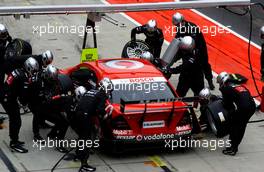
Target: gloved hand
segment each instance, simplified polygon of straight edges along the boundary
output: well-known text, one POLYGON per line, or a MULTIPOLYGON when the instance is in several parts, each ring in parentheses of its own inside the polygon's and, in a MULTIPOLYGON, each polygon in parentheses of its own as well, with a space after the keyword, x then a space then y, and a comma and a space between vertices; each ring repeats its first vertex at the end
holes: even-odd
POLYGON ((212 80, 210 81, 208 81, 208 83, 210 90, 214 90, 215 88, 214 84, 213 84, 212 80))
POLYGON ((172 73, 171 74, 170 68, 163 68, 159 70, 162 72, 166 79, 169 79, 170 78, 172 73))
POLYGON ((111 115, 113 111, 113 106, 112 105, 108 105, 105 109, 106 113, 104 117, 103 118, 104 120, 108 118, 110 115, 111 117, 111 115))

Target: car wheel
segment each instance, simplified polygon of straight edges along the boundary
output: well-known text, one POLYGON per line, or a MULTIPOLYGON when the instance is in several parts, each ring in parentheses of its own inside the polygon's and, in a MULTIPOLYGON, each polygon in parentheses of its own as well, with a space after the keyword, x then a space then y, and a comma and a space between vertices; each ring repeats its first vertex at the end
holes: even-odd
POLYGON ((124 58, 140 58, 143 52, 148 51, 150 51, 150 47, 147 43, 142 40, 137 40, 133 43, 132 41, 127 42, 123 49, 121 57, 124 58))
POLYGON ((31 55, 32 53, 32 47, 30 43, 26 41, 24 41, 22 42, 23 46, 22 50, 21 55, 31 55))
POLYGON ((215 135, 217 132, 217 126, 216 128, 215 122, 212 116, 210 111, 207 111, 207 115, 209 126, 210 124, 211 129, 215 135))
POLYGON ((208 107, 206 111, 208 120, 208 122, 214 134, 219 138, 223 137, 227 135, 228 135, 230 126, 229 124, 230 118, 228 112, 223 106, 222 100, 217 100, 208 105, 208 107))

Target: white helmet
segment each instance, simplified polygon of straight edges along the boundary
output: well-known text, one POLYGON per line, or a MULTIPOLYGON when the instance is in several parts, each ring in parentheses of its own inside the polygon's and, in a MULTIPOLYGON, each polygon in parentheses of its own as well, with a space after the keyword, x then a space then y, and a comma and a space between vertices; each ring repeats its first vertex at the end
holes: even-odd
POLYGON ((221 72, 217 77, 217 83, 219 83, 221 85, 225 83, 229 78, 229 74, 226 72, 221 72))
POLYGON ((264 39, 264 26, 262 26, 260 30, 260 33, 261 39, 264 39))
POLYGON ((148 51, 146 51, 142 53, 141 58, 149 61, 152 62, 154 58, 152 54, 148 51))
POLYGON ((206 88, 205 88, 201 90, 199 94, 200 97, 204 99, 209 99, 211 95, 210 89, 206 88))
POLYGON ((53 57, 54 57, 52 52, 49 50, 45 51, 42 55, 42 60, 43 66, 46 66, 52 63, 53 61, 53 57))
POLYGON ((181 24, 184 19, 184 17, 180 12, 179 14, 178 12, 174 14, 172 18, 172 22, 174 26, 175 24, 175 26, 179 24, 180 22, 181 24))
POLYGON ((184 50, 186 50, 190 51, 194 49, 195 47, 195 43, 194 39, 190 36, 186 36, 182 38, 181 39, 180 48, 184 50))
POLYGON ((39 71, 39 65, 37 61, 32 57, 29 57, 24 63, 24 67, 27 72, 31 75, 32 75, 39 71))
POLYGON ((44 77, 45 79, 49 79, 56 80, 58 77, 58 70, 55 66, 51 65, 48 65, 44 70, 44 77))
POLYGON ((150 19, 146 25, 148 33, 149 32, 154 32, 157 28, 157 24, 156 20, 152 20, 154 19, 151 20, 150 19))
POLYGON ((76 88, 75 91, 75 95, 77 100, 80 100, 83 95, 87 92, 86 88, 84 86, 80 86, 76 88))
POLYGON ((9 35, 7 28, 2 24, 0 24, 0 40, 7 40, 7 39, 9 35))
POLYGON ((100 88, 98 89, 103 90, 104 90, 106 94, 110 94, 113 90, 113 85, 112 81, 108 78, 103 78, 99 83, 100 88))

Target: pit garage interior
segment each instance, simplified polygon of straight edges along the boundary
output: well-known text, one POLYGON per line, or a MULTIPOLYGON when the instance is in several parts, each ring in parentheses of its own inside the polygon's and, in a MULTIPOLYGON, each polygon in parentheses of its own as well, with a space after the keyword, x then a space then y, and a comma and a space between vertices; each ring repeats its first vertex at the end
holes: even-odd
MULTIPOLYGON (((262 172, 264 167, 263 161, 264 153, 264 123, 249 124, 243 141, 237 155, 233 157, 223 155, 221 147, 213 151, 209 148, 189 148, 182 150, 164 152, 159 150, 143 151, 135 151, 128 153, 116 155, 110 155, 95 151, 97 152, 89 157, 89 164, 96 166, 98 172, 195 172, 199 171, 210 172, 220 172, 224 171, 231 172, 262 172)), ((27 40, 32 44, 33 50, 33 55, 49 49, 55 54, 54 65, 60 68, 66 68, 80 63, 80 54, 82 50, 83 36, 81 35, 69 33, 68 34, 52 33, 40 35, 39 31, 33 31, 33 27, 52 25, 81 26, 85 25, 86 15, 54 15, 32 16, 28 19, 15 20, 14 17, 0 17, 0 23, 5 24, 8 28, 11 36, 27 40)), ((0 172, 9 172, 8 166, 13 166, 16 172, 48 172, 63 155, 52 148, 46 148, 43 150, 39 150, 32 147, 33 142, 32 125, 32 114, 22 115, 22 128, 20 134, 21 140, 26 141, 26 146, 29 150, 29 153, 25 154, 12 153, 9 149, 8 120, 5 121, 4 128, 0 130, 0 145, 1 151, 12 164, 6 165, 6 159, 0 160, 0 172)), ((99 29, 97 36, 97 45, 100 58, 107 58, 120 57, 123 47, 130 39, 130 30, 142 22, 124 13, 108 14, 102 18, 101 22, 96 23, 99 29)), ((222 9, 201 9, 197 11, 209 17, 225 26, 230 25, 232 30, 243 37, 248 37, 248 26, 249 20, 248 16, 240 17, 233 15, 222 9)), ((0 6, 27 5, 39 5, 80 4, 102 4, 113 3, 116 1, 82 0, 69 1, 65 0, 58 0, 54 1, 48 0, 39 1, 35 0, 0 0, 0 6)), ((259 45, 254 48, 255 51, 260 51, 258 47, 262 44, 259 35, 259 29, 264 23, 263 11, 259 8, 253 7, 253 34, 252 41, 259 45)), ((73 172, 78 170, 80 163, 76 162, 63 160, 58 166, 55 171, 62 172, 73 172)), ((199 139, 215 139, 212 133, 203 133, 193 136, 199 139)), ((263 119, 264 115, 257 111, 251 120, 256 120, 263 119)), ((86 47, 93 46, 92 34, 88 34, 86 47)), ((74 134, 69 128, 66 138, 76 138, 74 134)), ((162 48, 162 55, 168 46, 168 41, 165 41, 162 48)), ((177 75, 170 80, 175 87, 177 84, 177 75)), ((41 133, 45 137, 49 130, 42 130, 41 133)), ((217 87, 213 93, 220 94, 217 87)), ((246 42, 242 38, 238 38, 239 42, 246 42)), ((188 96, 192 96, 192 92, 189 92, 188 96)), ((228 40, 225 40, 225 44, 228 44, 228 40)), ((144 39, 144 37, 139 36, 138 38, 144 39)), ((219 66, 217 70, 222 69, 219 66)), ((262 0, 254 0, 260 2, 262 0)), ((242 9, 234 9, 239 11, 242 9)), ((192 21, 196 23, 200 21, 192 21)))

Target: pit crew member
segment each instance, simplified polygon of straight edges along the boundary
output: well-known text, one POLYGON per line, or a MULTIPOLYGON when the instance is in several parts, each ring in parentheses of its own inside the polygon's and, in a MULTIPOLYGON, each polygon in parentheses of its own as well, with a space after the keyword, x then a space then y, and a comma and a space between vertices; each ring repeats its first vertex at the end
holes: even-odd
MULTIPOLYGON (((58 70, 54 65, 48 65, 43 71, 41 78, 41 85, 40 90, 38 94, 29 105, 32 112, 36 114, 36 118, 33 121, 33 125, 34 139, 40 141, 44 140, 39 133, 39 120, 44 119, 55 124, 48 135, 52 139, 56 139, 61 140, 65 137, 69 124, 66 118, 63 113, 65 106, 64 99, 60 96, 65 94, 61 92, 61 87, 58 80, 59 75, 58 70)), ((55 148, 60 152, 66 152, 67 150, 63 146, 59 145, 55 148)))
POLYGON ((231 141, 231 147, 227 148, 223 150, 223 154, 235 156, 238 150, 238 147, 242 140, 249 120, 255 112, 256 108, 255 102, 254 101, 249 91, 245 86, 236 84, 233 83, 229 81, 230 76, 227 72, 223 72, 218 75, 217 80, 220 86, 219 90, 221 91, 223 98, 224 107, 228 110, 231 109, 235 104, 236 110, 230 113, 231 117, 229 138, 231 141))
POLYGON ((208 61, 208 55, 206 42, 204 38, 203 34, 200 30, 198 26, 191 22, 185 20, 183 15, 177 12, 173 15, 172 20, 173 25, 176 27, 177 31, 175 38, 178 38, 186 36, 190 36, 194 39, 196 47, 196 54, 199 58, 201 64, 203 64, 203 66, 205 77, 208 82, 209 88, 213 91, 215 87, 212 80, 213 79, 211 66, 208 61))
POLYGON ((19 106, 17 98, 18 99, 19 97, 22 104, 26 104, 28 96, 31 91, 31 85, 34 85, 37 81, 37 73, 39 69, 39 65, 37 61, 33 58, 29 58, 25 61, 24 66, 24 68, 14 70, 8 77, 4 85, 4 91, 5 93, 4 98, 2 102, 2 105, 9 117, 9 128, 10 144, 10 148, 14 151, 21 153, 26 153, 29 151, 23 147, 24 142, 19 141, 19 133, 21 126, 21 119, 19 106))
POLYGON ((143 33, 146 37, 145 42, 150 46, 152 54, 153 54, 154 58, 159 58, 160 56, 161 51, 163 42, 164 42, 164 38, 163 33, 161 29, 157 27, 157 23, 156 20, 152 20, 149 20, 147 24, 133 28, 131 32, 131 36, 132 44, 136 39, 136 34, 140 34, 143 33))
MULTIPOLYGON (((106 102, 113 88, 112 83, 108 78, 105 78, 99 82, 100 87, 98 91, 93 89, 87 91, 85 87, 80 86, 75 89, 75 98, 72 105, 71 112, 68 113, 68 117, 71 126, 78 135, 80 140, 91 140, 91 133, 93 124, 92 123, 92 117, 98 113, 101 125, 103 127, 104 120, 108 118, 114 108, 110 105, 106 107, 106 102)), ((79 172, 86 172, 95 171, 97 168, 88 165, 87 161, 89 157, 89 148, 85 146, 85 149, 77 148, 76 153, 77 158, 81 160, 81 166, 79 172)))

